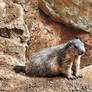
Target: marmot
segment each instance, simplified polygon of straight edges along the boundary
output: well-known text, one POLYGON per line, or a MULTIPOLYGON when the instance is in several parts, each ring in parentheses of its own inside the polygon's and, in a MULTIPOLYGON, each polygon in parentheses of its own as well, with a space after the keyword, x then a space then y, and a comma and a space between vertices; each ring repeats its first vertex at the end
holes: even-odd
POLYGON ((85 52, 85 50, 84 43, 79 40, 81 39, 74 39, 72 40, 71 40, 68 42, 67 43, 56 46, 49 48, 47 48, 39 52, 34 56, 30 62, 31 63, 27 66, 26 67, 25 71, 27 75, 33 76, 46 77, 55 76, 59 74, 64 74, 68 79, 72 79, 80 77, 83 77, 79 74, 80 66, 80 61, 81 57, 85 52), (74 73, 74 77, 73 75, 74 73))

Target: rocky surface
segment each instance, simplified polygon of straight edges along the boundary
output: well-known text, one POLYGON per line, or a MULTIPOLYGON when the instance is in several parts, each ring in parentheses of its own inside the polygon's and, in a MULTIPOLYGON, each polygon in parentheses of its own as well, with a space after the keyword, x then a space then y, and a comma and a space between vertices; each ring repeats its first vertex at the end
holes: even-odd
POLYGON ((14 3, 9 0, 0 0, 0 16, 1 14, 0 19, 0 29, 1 27, 0 35, 8 38, 9 37, 10 38, 17 37, 13 39, 18 40, 18 38, 22 38, 20 39, 25 42, 26 41, 28 40, 29 36, 29 32, 27 27, 24 21, 24 12, 22 6, 18 4, 14 3), (19 35, 18 36, 18 37, 15 36, 19 35))
POLYGON ((58 22, 61 22, 69 26, 73 26, 73 27, 81 29, 87 32, 88 32, 92 33, 92 11, 91 13, 92 5, 92 1, 90 0, 84 0, 86 1, 82 0, 76 0, 78 1, 74 0, 67 0, 69 1, 65 0, 39 0, 39 6, 41 10, 42 10, 53 19, 58 22))
POLYGON ((83 75, 84 77, 85 75, 85 80, 87 80, 91 82, 92 82, 92 76, 91 75, 92 73, 91 68, 92 70, 92 65, 88 66, 90 67, 86 67, 81 70, 81 72, 83 75))
POLYGON ((19 62, 25 63, 26 60, 25 59, 26 45, 23 44, 26 44, 29 39, 29 31, 26 24, 25 25, 24 18, 24 12, 22 6, 16 3, 14 3, 9 0, 0 0, 0 37, 1 35, 0 40, 0 51, 2 51, 6 53, 11 54, 13 56, 17 57, 18 60, 19 58, 19 62))
POLYGON ((66 25, 52 21, 50 17, 44 14, 38 7, 38 0, 0 0, 1 6, 0 11, 2 16, 0 16, 0 42, 0 92, 31 92, 61 92, 59 91, 68 92, 91 92, 92 90, 92 76, 91 78, 92 71, 92 66, 87 66, 91 64, 92 64, 92 35, 88 33, 82 31, 78 29, 70 28, 72 27, 67 27, 66 25), (61 76, 57 76, 53 78, 41 78, 29 77, 27 76, 23 73, 15 73, 14 69, 13 71, 14 66, 21 64, 19 63, 23 64, 26 62, 28 63, 30 60, 33 55, 42 49, 61 44, 62 43, 66 42, 76 37, 76 36, 80 38, 84 43, 86 48, 86 54, 82 57, 81 64, 81 68, 82 66, 81 72, 84 76, 84 78, 83 79, 71 80, 70 81, 65 78, 61 76), (5 18, 3 18, 3 13, 5 13, 5 18), (28 47, 26 49, 26 45, 27 43, 28 47), (5 6, 2 6, 2 2, 3 4, 5 6), (20 11, 22 11, 22 15, 21 13, 20 11), (26 60, 27 57, 28 62, 26 60), (7 9, 7 13, 6 11, 7 9))
POLYGON ((0 51, 6 53, 10 55, 14 58, 14 57, 18 59, 19 63, 17 61, 16 63, 20 65, 23 64, 25 64, 26 59, 25 54, 26 50, 25 46, 26 48, 25 44, 21 44, 16 42, 16 41, 5 38, 0 37, 0 51), (23 63, 23 61, 24 61, 24 62, 23 63))

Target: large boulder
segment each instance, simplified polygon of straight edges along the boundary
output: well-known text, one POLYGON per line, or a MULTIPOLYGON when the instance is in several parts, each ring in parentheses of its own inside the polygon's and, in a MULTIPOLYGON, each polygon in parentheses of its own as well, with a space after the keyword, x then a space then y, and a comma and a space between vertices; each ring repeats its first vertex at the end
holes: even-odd
POLYGON ((90 32, 91 34, 92 30, 92 11, 91 13, 92 7, 92 1, 90 0, 39 0, 39 6, 42 11, 43 11, 53 19, 56 21, 61 22, 69 26, 73 26, 73 27, 81 29, 87 32, 90 32))
POLYGON ((12 3, 11 1, 7 0, 0 0, 0 35, 5 37, 9 36, 7 37, 11 37, 13 36, 11 35, 16 36, 16 34, 20 35, 18 37, 17 36, 15 40, 19 38, 24 42, 28 40, 29 38, 29 32, 27 27, 24 21, 24 12, 22 6, 18 4, 12 3), (4 30, 7 29, 6 31, 4 30))
POLYGON ((26 59, 25 55, 26 51, 27 41, 28 41, 30 36, 29 31, 26 24, 25 25, 24 18, 24 11, 21 5, 19 4, 14 3, 10 0, 0 0, 0 52, 3 52, 9 54, 13 57, 16 57, 22 65, 22 63, 25 63, 26 59))

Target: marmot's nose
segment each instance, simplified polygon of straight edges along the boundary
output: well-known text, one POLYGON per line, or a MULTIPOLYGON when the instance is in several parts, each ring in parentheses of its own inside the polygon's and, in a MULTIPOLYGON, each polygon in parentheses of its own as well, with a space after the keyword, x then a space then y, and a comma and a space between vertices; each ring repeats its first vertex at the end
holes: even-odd
POLYGON ((83 51, 82 50, 79 54, 80 55, 82 55, 86 52, 83 51))

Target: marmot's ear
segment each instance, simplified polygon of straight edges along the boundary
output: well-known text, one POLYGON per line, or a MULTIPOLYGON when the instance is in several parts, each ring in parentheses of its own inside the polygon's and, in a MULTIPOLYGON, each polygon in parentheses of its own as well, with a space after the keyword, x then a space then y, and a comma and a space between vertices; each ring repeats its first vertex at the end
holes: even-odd
POLYGON ((76 36, 75 39, 79 39, 80 38, 76 36))
POLYGON ((67 44, 67 47, 69 47, 73 44, 72 43, 70 40, 67 44))

